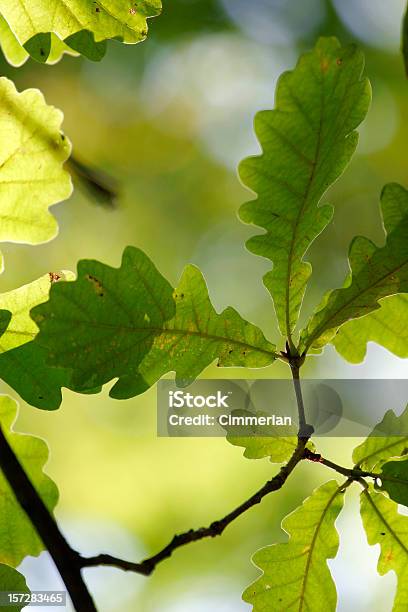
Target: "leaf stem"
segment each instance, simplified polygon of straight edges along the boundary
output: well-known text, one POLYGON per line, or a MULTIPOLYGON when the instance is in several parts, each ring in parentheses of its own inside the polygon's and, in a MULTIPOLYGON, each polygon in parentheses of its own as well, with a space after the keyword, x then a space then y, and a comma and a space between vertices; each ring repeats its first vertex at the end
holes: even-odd
POLYGON ((357 467, 353 468, 347 468, 333 462, 325 458, 318 453, 313 452, 308 449, 305 449, 305 459, 315 462, 320 463, 343 475, 352 480, 357 480, 364 476, 370 476, 373 474, 366 472, 364 472, 357 467))
POLYGON ((70 596, 74 607, 79 612, 98 612, 82 577, 80 559, 79 554, 70 547, 59 529, 57 524, 28 477, 13 451, 0 425, 0 466, 18 502, 28 517, 51 556, 58 570, 70 596))
POLYGON ((357 465, 352 468, 347 468, 323 457, 318 453, 313 452, 306 448, 304 452, 304 458, 314 462, 318 462, 324 465, 354 481, 360 481, 364 478, 369 478, 389 481, 408 485, 408 480, 379 473, 362 470, 357 465))

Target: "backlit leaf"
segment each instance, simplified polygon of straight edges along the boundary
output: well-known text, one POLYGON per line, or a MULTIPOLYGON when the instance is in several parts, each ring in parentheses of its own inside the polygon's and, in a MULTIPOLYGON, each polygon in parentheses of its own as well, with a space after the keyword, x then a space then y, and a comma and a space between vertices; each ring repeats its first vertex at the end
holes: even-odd
POLYGON ((322 304, 312 317, 306 329, 302 333, 300 349, 319 348, 331 340, 339 327, 351 319, 359 318, 380 308, 379 299, 399 293, 408 292, 408 191, 398 184, 389 184, 384 188, 381 199, 383 223, 387 236, 385 245, 379 247, 368 239, 360 236, 353 240, 349 251, 350 275, 343 287, 330 292, 324 299, 322 304))
MULTIPOLYGON (((298 441, 297 436, 285 436, 279 435, 276 426, 262 427, 255 425, 250 427, 251 435, 247 435, 249 427, 243 426, 241 435, 239 431, 240 428, 235 426, 229 427, 225 427, 227 434, 227 441, 233 445, 245 448, 244 457, 251 459, 257 459, 269 457, 271 462, 280 463, 288 460, 294 452, 297 446, 298 441), (269 435, 265 436, 266 429, 269 435)), ((256 414, 257 417, 262 416, 271 416, 267 413, 263 413, 259 411, 254 412, 234 410, 232 414, 237 416, 242 415, 244 416, 256 414)))
POLYGON ((71 182, 69 174, 62 167, 70 153, 70 145, 61 132, 62 115, 60 111, 46 104, 42 95, 38 90, 30 89, 19 93, 12 82, 3 77, 0 81, 0 241, 20 242, 36 244, 48 241, 57 234, 57 222, 48 210, 50 206, 69 197, 71 190, 71 182))
POLYGON ((0 12, 21 47, 23 47, 39 61, 46 61, 50 52, 50 44, 46 42, 46 36, 54 35, 61 43, 65 41, 67 45, 89 57, 89 44, 95 49, 94 44, 109 39, 117 39, 127 43, 136 43, 145 39, 147 34, 147 18, 160 14, 161 6, 160 0, 141 0, 135 3, 130 0, 103 0, 94 2, 90 0, 32 0, 28 3, 23 0, 0 0, 0 12), (37 53, 37 43, 32 47, 32 41, 38 36, 43 37, 42 55, 37 53), (72 44, 72 37, 80 33, 80 37, 72 44), (82 32, 86 32, 87 41, 83 37, 82 32))
POLYGON ((321 38, 313 51, 302 56, 294 71, 282 74, 277 86, 275 110, 259 112, 255 119, 255 130, 262 148, 262 155, 245 159, 240 166, 240 176, 244 184, 258 195, 257 199, 244 204, 240 210, 241 220, 263 227, 267 232, 252 238, 246 243, 250 251, 273 261, 273 270, 264 277, 265 284, 272 295, 282 334, 288 335, 296 325, 307 282, 311 273, 311 265, 302 259, 314 239, 321 233, 332 217, 332 206, 317 206, 330 185, 341 175, 354 153, 358 139, 355 129, 365 117, 370 103, 370 85, 362 76, 364 59, 361 52, 353 46, 341 47, 336 38, 321 38))
POLYGON ((364 491, 361 495, 361 514, 369 545, 380 544, 381 550, 378 565, 378 571, 381 576, 393 569, 397 576, 397 589, 392 612, 405 612, 408 608, 408 517, 398 514, 398 505, 381 494, 370 489, 364 491))
POLYGON ((381 300, 379 309, 361 318, 351 320, 343 325, 338 331, 332 342, 339 354, 348 361, 354 363, 359 363, 365 358, 368 342, 374 342, 384 347, 400 358, 408 358, 408 294, 397 294, 381 300))
POLYGON ((247 458, 254 459, 269 457, 271 462, 276 463, 281 463, 287 461, 293 453, 296 447, 297 441, 297 437, 264 437, 250 436, 238 437, 234 435, 230 435, 226 438, 232 445, 246 448, 243 455, 247 458))
POLYGON ((287 543, 276 544, 259 550, 253 557, 254 563, 263 571, 263 575, 245 590, 242 598, 253 606, 253 612, 263 612, 272 611, 277 612, 296 611, 331 612, 336 610, 337 595, 335 585, 327 564, 327 559, 336 557, 340 540, 335 527, 335 522, 343 506, 343 490, 336 481, 329 481, 314 491, 312 495, 304 501, 300 507, 282 521, 282 527, 290 535, 287 543))
POLYGON ((353 462, 364 470, 372 470, 376 465, 381 464, 393 457, 397 457, 405 455, 408 451, 408 406, 400 416, 396 416, 392 410, 388 410, 381 421, 363 443, 356 447, 353 452, 353 462))

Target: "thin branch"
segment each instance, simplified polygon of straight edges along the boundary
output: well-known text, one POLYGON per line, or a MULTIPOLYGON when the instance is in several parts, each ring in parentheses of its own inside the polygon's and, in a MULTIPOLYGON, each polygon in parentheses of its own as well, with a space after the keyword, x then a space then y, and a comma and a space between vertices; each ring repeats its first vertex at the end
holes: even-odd
POLYGON ((155 555, 137 563, 118 558, 107 554, 102 554, 91 557, 79 557, 79 563, 82 568, 100 566, 111 566, 141 574, 147 576, 152 574, 158 564, 162 561, 170 557, 175 550, 190 543, 209 537, 215 537, 221 535, 228 525, 251 508, 262 501, 265 496, 282 488, 288 478, 299 462, 305 459, 320 463, 347 477, 349 483, 356 481, 364 485, 362 478, 367 477, 378 478, 382 475, 363 471, 358 468, 347 468, 339 465, 306 448, 308 438, 299 438, 297 446, 292 456, 287 464, 281 468, 277 475, 269 481, 251 497, 231 512, 221 519, 213 522, 209 526, 190 530, 174 536, 170 543, 155 555))
POLYGON ((133 563, 105 554, 81 559, 82 567, 105 565, 113 566, 145 575, 151 575, 158 563, 171 556, 174 550, 192 542, 208 537, 214 537, 222 534, 226 527, 249 509, 260 502, 267 495, 282 488, 290 474, 301 460, 305 458, 306 446, 312 432, 313 428, 306 423, 304 406, 300 382, 299 371, 303 361, 299 358, 290 358, 290 347, 287 346, 289 361, 292 372, 299 414, 299 429, 297 446, 288 463, 281 468, 277 475, 269 481, 253 495, 234 510, 218 521, 213 522, 210 526, 188 531, 174 536, 170 543, 155 555, 139 563, 133 563))
POLYGON ((322 464, 330 468, 352 480, 356 480, 360 478, 364 475, 368 475, 368 473, 364 473, 358 468, 347 468, 339 465, 325 458, 318 453, 313 452, 306 448, 304 453, 305 459, 322 464))
POLYGON ((352 468, 347 468, 323 457, 318 453, 313 452, 308 449, 305 449, 304 454, 304 458, 314 462, 317 462, 341 474, 354 481, 361 481, 362 478, 371 478, 375 480, 378 480, 394 482, 400 484, 408 485, 408 481, 402 478, 391 476, 385 474, 362 470, 357 465, 352 468))
POLYGON ((300 369, 301 365, 298 358, 293 358, 289 360, 292 376, 296 397, 298 410, 299 428, 298 437, 301 438, 309 439, 312 434, 313 434, 314 430, 313 426, 309 425, 306 420, 305 410, 302 393, 300 379, 300 369))
POLYGON ((75 608, 79 612, 97 612, 81 576, 81 568, 107 565, 149 576, 160 562, 170 557, 175 550, 187 544, 209 537, 215 537, 221 535, 228 525, 262 500, 267 495, 282 488, 290 475, 303 459, 319 462, 347 477, 349 482, 358 481, 365 487, 363 476, 380 477, 380 475, 364 472, 357 467, 351 469, 340 466, 307 449, 307 444, 313 429, 306 421, 299 375, 299 370, 302 364, 302 357, 293 357, 288 354, 288 359, 291 367, 299 414, 299 429, 297 445, 287 464, 283 466, 277 474, 248 499, 222 518, 205 527, 194 529, 175 535, 168 545, 156 554, 138 563, 125 560, 106 554, 102 554, 90 557, 83 557, 71 548, 62 535, 56 523, 34 488, 14 454, 0 428, 0 464, 10 485, 23 509, 27 514, 50 553, 68 589, 75 608))
POLYGON ((95 605, 82 577, 80 559, 79 554, 71 548, 60 531, 53 517, 38 494, 15 455, 0 425, 0 466, 18 502, 28 517, 51 556, 64 582, 75 609, 79 612, 97 612, 95 605))
POLYGON ((61 533, 55 521, 36 491, 13 452, 0 427, 0 465, 19 503, 30 519, 53 559, 71 597, 75 609, 79 612, 96 612, 95 606, 81 576, 81 568, 103 565, 109 565, 149 576, 161 561, 171 556, 174 550, 189 543, 208 537, 214 537, 222 534, 226 527, 269 494, 282 488, 288 478, 300 461, 305 458, 305 450, 308 438, 298 438, 296 449, 289 460, 273 478, 247 500, 221 519, 213 522, 210 526, 185 532, 174 536, 170 543, 155 555, 139 563, 134 563, 105 554, 87 558, 81 556, 71 548, 61 533))
POLYGON ((308 440, 305 438, 299 438, 297 446, 292 456, 289 460, 287 464, 282 467, 278 473, 253 495, 239 506, 221 519, 213 522, 210 526, 188 531, 174 536, 170 543, 155 555, 139 563, 134 563, 126 561, 104 554, 86 558, 81 558, 82 567, 86 567, 102 565, 108 565, 118 567, 122 569, 148 575, 152 573, 158 563, 171 556, 174 550, 191 542, 197 541, 209 537, 214 537, 222 534, 226 527, 244 513, 255 505, 261 502, 262 499, 270 493, 281 489, 296 466, 304 457, 305 446, 308 440))

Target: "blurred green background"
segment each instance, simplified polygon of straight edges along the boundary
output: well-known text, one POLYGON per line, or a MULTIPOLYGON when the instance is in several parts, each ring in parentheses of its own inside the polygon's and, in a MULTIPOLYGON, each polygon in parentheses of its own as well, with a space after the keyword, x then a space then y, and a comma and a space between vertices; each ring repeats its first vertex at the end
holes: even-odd
MULTIPOLYGON (((317 35, 337 35, 342 42, 357 41, 364 49, 374 97, 372 108, 362 129, 358 152, 348 170, 325 198, 335 205, 335 220, 313 246, 309 256, 315 270, 302 313, 305 320, 325 290, 341 283, 347 270, 347 247, 354 234, 363 233, 375 240, 383 240, 379 210, 379 194, 384 182, 398 181, 408 187, 406 159, 408 91, 399 50, 399 36, 405 0, 164 0, 163 15, 151 21, 148 41, 133 47, 110 42, 106 58, 99 64, 67 57, 53 68, 30 61, 21 69, 13 69, 1 60, 2 73, 15 81, 19 89, 39 87, 49 102, 65 111, 64 128, 79 158, 112 174, 121 184, 117 210, 102 209, 77 188, 70 200, 53 208, 61 226, 57 240, 39 247, 5 244, 5 271, 1 278, 2 291, 10 290, 51 270, 74 269, 79 258, 97 258, 116 267, 126 244, 144 248, 170 282, 176 282, 186 262, 195 262, 204 271, 216 309, 232 304, 245 317, 263 327, 269 339, 280 342, 271 303, 261 279, 269 264, 245 251, 244 242, 255 230, 239 223, 236 212, 240 204, 252 196, 240 185, 235 168, 242 157, 259 151, 251 126, 255 111, 272 107, 277 76, 295 64, 298 54, 313 45, 317 35)), ((155 390, 128 401, 110 400, 107 389, 99 396, 80 396, 65 390, 62 409, 50 414, 22 404, 17 428, 47 438, 52 454, 47 469, 62 493, 56 516, 72 544, 84 553, 108 552, 137 561, 159 550, 177 532, 207 524, 231 510, 269 479, 278 469, 266 460, 250 461, 223 439, 165 439, 156 437, 155 390)), ((192 544, 178 551, 148 578, 108 568, 87 569, 86 577, 101 612, 241 612, 251 608, 240 600, 242 589, 259 574, 249 558, 259 547, 286 539, 279 522, 319 484, 334 475, 321 466, 301 465, 284 490, 271 496, 240 518, 218 539, 192 544)), ((339 588, 339 611, 390 611, 396 577, 376 575, 376 549, 367 546, 357 513, 357 490, 348 492, 346 509, 338 522, 342 544, 338 558, 330 564, 339 588)), ((347 366, 331 347, 305 367, 306 377, 406 377, 407 365, 377 346, 370 346, 366 361, 360 366, 347 366)), ((62 585, 46 552, 39 559, 27 558, 21 566, 32 589, 58 589, 62 585)), ((288 377, 283 363, 258 372, 205 370, 204 377, 288 377)), ((321 440, 321 452, 329 451, 332 459, 348 464, 355 440, 321 440)))

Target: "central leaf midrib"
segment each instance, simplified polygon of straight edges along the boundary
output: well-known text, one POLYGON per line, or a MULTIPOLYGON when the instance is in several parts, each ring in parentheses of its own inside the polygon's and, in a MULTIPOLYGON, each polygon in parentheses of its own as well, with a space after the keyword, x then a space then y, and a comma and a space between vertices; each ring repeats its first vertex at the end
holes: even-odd
POLYGON ((305 594, 307 582, 309 576, 309 572, 312 558, 317 539, 318 534, 328 510, 336 497, 342 491, 342 487, 338 487, 327 503, 321 516, 317 524, 312 540, 309 553, 307 559, 304 578, 303 579, 301 592, 300 597, 300 603, 299 612, 302 612, 305 598, 305 594))
POLYGON ((322 96, 321 103, 321 111, 317 133, 317 140, 314 158, 311 162, 311 172, 305 192, 303 196, 303 201, 296 217, 290 244, 288 260, 286 286, 286 329, 288 337, 290 337, 292 332, 291 328, 290 315, 291 310, 290 305, 290 281, 292 273, 293 254, 295 245, 297 238, 297 234, 300 220, 307 205, 310 192, 315 176, 317 166, 317 162, 320 154, 322 129, 323 123, 324 105, 322 96))
MULTIPOLYGON (((258 352, 277 358, 277 355, 274 351, 265 349, 249 343, 232 338, 211 334, 198 330, 193 330, 175 329, 155 327, 132 327, 120 325, 120 326, 104 323, 96 323, 92 322, 92 327, 97 328, 106 328, 126 331, 127 332, 150 332, 156 335, 172 335, 177 334, 201 337, 207 339, 243 347, 256 350, 258 352)), ((71 323, 76 324, 83 324, 85 321, 76 321, 70 320, 71 323)))

